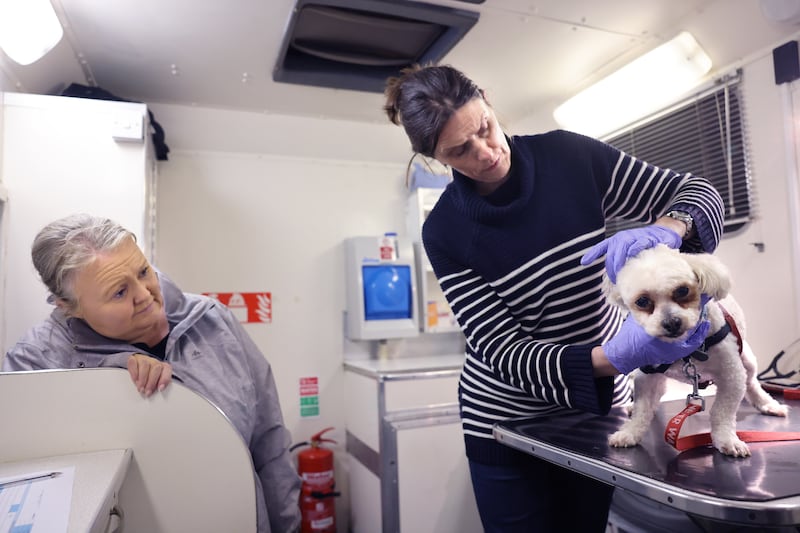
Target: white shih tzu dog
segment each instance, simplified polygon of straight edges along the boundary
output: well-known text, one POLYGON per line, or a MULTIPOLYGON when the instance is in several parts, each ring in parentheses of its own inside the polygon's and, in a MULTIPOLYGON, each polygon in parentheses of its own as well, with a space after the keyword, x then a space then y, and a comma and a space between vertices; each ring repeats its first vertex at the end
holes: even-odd
MULTIPOLYGON (((749 447, 736 435, 736 413, 744 397, 761 413, 776 416, 787 416, 788 407, 778 402, 762 389, 756 377, 756 358, 745 340, 745 325, 742 310, 728 293, 731 285, 729 272, 719 259, 709 254, 683 254, 664 245, 659 245, 630 258, 618 273, 615 286, 606 279, 605 290, 609 301, 629 311, 648 334, 666 341, 682 340, 697 325, 705 312, 710 323, 709 335, 701 348, 708 357, 703 361, 694 356, 690 360, 702 382, 712 381, 716 386, 716 397, 710 409, 711 438, 714 447, 724 454, 739 457, 750 456, 749 447), (703 293, 711 298, 701 313, 701 297, 703 293)), ((692 380, 684 371, 685 360, 681 359, 669 365, 639 369, 632 374, 634 381, 634 401, 630 418, 608 440, 613 447, 628 447, 637 445, 649 428, 666 388, 666 379, 671 378, 692 384, 692 380)))

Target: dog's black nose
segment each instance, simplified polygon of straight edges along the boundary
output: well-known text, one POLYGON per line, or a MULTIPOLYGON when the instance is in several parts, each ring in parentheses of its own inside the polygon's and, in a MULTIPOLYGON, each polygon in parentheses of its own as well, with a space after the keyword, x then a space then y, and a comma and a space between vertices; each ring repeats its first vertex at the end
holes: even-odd
POLYGON ((667 335, 672 337, 677 336, 681 333, 682 323, 681 318, 672 316, 663 319, 661 323, 663 328, 667 335))

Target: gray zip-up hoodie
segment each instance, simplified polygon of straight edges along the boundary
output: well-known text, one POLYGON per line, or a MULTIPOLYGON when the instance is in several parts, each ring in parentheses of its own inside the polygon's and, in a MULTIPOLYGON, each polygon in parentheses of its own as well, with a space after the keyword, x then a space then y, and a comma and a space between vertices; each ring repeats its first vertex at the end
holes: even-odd
MULTIPOLYGON (((259 482, 257 485, 258 533, 285 533, 298 531, 300 527, 299 497, 301 481, 293 466, 289 449, 291 437, 284 425, 277 390, 269 363, 232 313, 218 301, 204 296, 184 293, 170 280, 159 272, 159 280, 170 330, 164 359, 171 364, 174 378, 212 402, 228 417, 248 445, 259 482)), ((46 320, 30 330, 7 353, 2 366, 3 371, 106 367, 126 368, 129 356, 143 351, 132 345, 96 334, 82 319, 67 318, 57 307, 46 320)))

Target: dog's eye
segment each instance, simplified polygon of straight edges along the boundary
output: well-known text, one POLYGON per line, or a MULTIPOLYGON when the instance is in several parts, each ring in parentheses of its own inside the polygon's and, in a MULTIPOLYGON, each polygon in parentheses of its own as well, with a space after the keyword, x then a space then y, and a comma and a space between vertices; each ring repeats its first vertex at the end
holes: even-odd
POLYGON ((634 303, 639 309, 644 310, 648 310, 653 307, 652 302, 650 298, 646 296, 641 296, 636 299, 634 303))
POLYGON ((673 294, 673 298, 676 300, 683 299, 687 298, 690 294, 690 289, 686 286, 681 286, 676 288, 673 294))

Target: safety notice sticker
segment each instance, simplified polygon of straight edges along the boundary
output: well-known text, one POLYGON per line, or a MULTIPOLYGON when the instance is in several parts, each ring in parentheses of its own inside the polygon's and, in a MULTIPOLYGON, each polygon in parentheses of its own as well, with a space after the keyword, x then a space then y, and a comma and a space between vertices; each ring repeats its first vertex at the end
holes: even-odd
POLYGON ((238 292, 234 293, 202 293, 219 301, 230 309, 241 323, 272 323, 272 298, 270 292, 248 293, 243 293, 238 292))
POLYGON ((301 377, 299 381, 300 405, 300 413, 301 417, 310 417, 319 416, 319 392, 318 377, 301 377))

